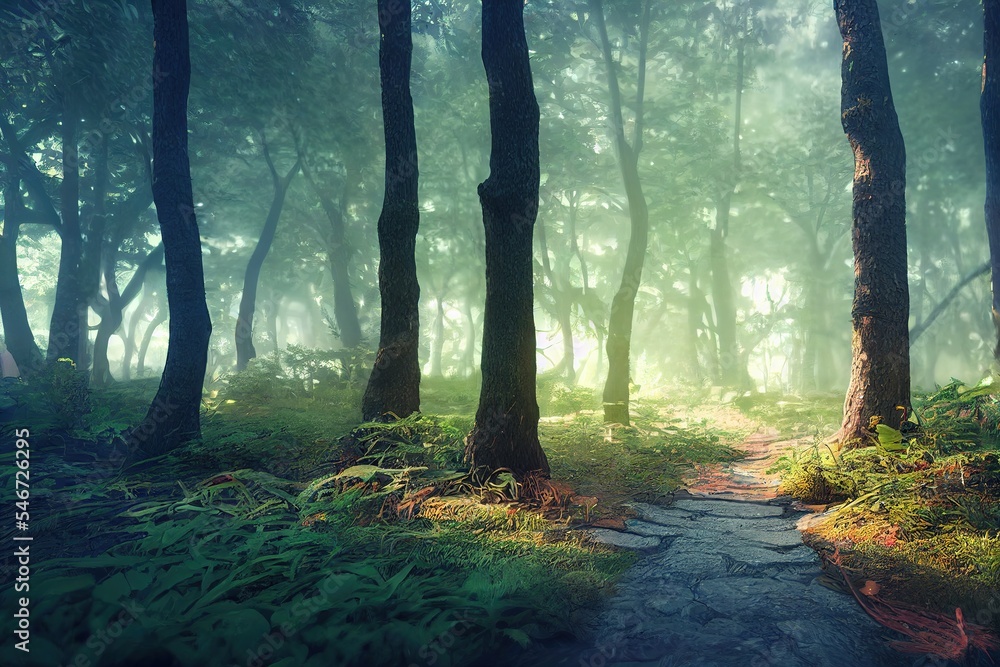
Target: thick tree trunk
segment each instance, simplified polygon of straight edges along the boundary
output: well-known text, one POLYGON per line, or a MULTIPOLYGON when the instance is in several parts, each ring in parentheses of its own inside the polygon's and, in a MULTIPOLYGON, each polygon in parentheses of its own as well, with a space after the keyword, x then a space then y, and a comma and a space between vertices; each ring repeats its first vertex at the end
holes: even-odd
POLYGON ((17 261, 17 240, 19 233, 22 202, 20 190, 20 179, 10 173, 4 192, 4 232, 0 239, 0 316, 3 322, 5 343, 15 360, 23 377, 29 377, 39 371, 43 365, 43 358, 32 333, 20 285, 17 261))
POLYGON ((1000 363, 1000 73, 1000 0, 984 0, 984 56, 980 105, 985 151, 986 176, 985 218, 988 235, 992 272, 991 282, 992 292, 992 318, 996 333, 996 343, 994 347, 994 358, 1000 363))
POLYGON ((380 52, 380 68, 386 161, 384 202, 378 224, 380 254, 379 285, 381 300, 380 340, 375 362, 362 402, 363 417, 367 420, 404 417, 419 411, 420 368, 418 358, 419 328, 419 287, 416 270, 415 245, 419 222, 418 193, 418 165, 413 106, 409 86, 412 48, 410 3, 387 0, 378 0, 378 16, 381 33, 380 52))
POLYGON ((908 327, 909 301, 907 274, 905 214, 905 149, 891 95, 885 50, 876 0, 835 0, 836 17, 844 40, 842 71, 842 123, 855 155, 852 237, 855 261, 855 291, 852 313, 853 326, 851 379, 845 402, 844 423, 836 439, 845 446, 863 445, 875 420, 897 429, 910 408, 909 343, 908 327))
POLYGON ((294 165, 282 179, 277 172, 270 155, 266 137, 261 136, 263 154, 272 178, 273 194, 271 205, 257 244, 248 262, 245 274, 235 333, 235 345, 237 356, 237 371, 244 370, 251 359, 256 358, 256 351, 253 344, 253 324, 260 273, 274 239, 288 189, 293 179, 300 169, 301 159, 297 159, 294 165))
POLYGON ((605 423, 629 424, 630 349, 635 299, 640 283, 648 241, 648 209, 638 172, 638 157, 642 146, 643 104, 646 58, 651 6, 650 0, 645 0, 640 25, 640 44, 638 81, 633 142, 629 144, 625 137, 621 97, 601 0, 591 0, 591 11, 597 23, 608 80, 611 101, 610 110, 614 143, 627 197, 630 220, 630 235, 622 279, 619 289, 612 301, 608 327, 607 348, 608 372, 603 392, 604 418, 605 423))
POLYGON ((521 0, 490 0, 482 5, 482 57, 488 81, 492 144, 489 177, 479 186, 486 240, 486 296, 483 338, 481 395, 473 428, 466 440, 465 458, 473 468, 509 469, 516 474, 535 472, 548 477, 549 465, 537 438, 539 411, 536 399, 536 344, 533 314, 532 241, 539 200, 539 111, 533 88, 521 0))
POLYGON ((52 363, 61 358, 69 358, 75 363, 81 360, 81 347, 86 345, 88 338, 86 331, 81 331, 81 306, 86 307, 82 300, 80 266, 82 251, 82 242, 79 215, 79 163, 78 140, 79 113, 75 108, 71 95, 67 94, 62 123, 62 151, 63 177, 61 187, 61 248, 55 299, 49 330, 47 361, 52 363))
POLYGON ((153 128, 154 170, 153 193, 164 247, 169 315, 169 342, 166 361, 157 394, 144 420, 129 436, 136 457, 156 456, 200 436, 200 410, 211 328, 205 293, 201 243, 194 207, 188 155, 187 104, 190 81, 190 62, 186 0, 152 0, 154 23, 154 97, 153 128))

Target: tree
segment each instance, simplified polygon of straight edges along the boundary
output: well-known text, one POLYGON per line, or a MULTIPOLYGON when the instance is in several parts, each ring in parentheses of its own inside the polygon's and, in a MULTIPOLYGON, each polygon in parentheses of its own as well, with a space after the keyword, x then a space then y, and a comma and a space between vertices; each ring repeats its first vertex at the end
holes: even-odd
POLYGON ((415 245, 419 222, 417 154, 413 106, 409 88, 412 48, 410 3, 391 0, 378 0, 378 15, 381 35, 380 48, 380 69, 386 158, 384 203, 378 223, 380 258, 378 275, 381 298, 381 323, 379 348, 363 399, 362 412, 366 420, 380 419, 391 413, 397 417, 405 417, 419 410, 420 369, 418 359, 419 319, 419 287, 416 270, 415 245))
POLYGON ((24 376, 28 377, 42 367, 43 363, 42 355, 35 343, 29 322, 18 276, 17 251, 17 240, 20 228, 23 206, 20 190, 20 179, 14 170, 8 170, 4 195, 4 228, 0 238, 0 314, 2 318, 6 344, 21 369, 24 376))
POLYGON ((1000 59, 1000 0, 984 0, 984 59, 982 69, 982 83, 980 106, 985 153, 986 177, 985 218, 989 244, 991 265, 992 306, 991 311, 996 337, 993 353, 995 359, 1000 362, 1000 80, 994 66, 1000 59))
POLYGON ((855 288, 852 316, 853 323, 851 379, 845 402, 844 421, 836 440, 847 446, 862 445, 875 420, 898 429, 910 409, 909 342, 908 324, 909 304, 907 277, 905 210, 905 148, 891 94, 884 43, 876 0, 835 0, 836 17, 843 41, 841 121, 855 156, 853 191, 852 237, 855 262, 855 288))
POLYGON ((716 220, 710 236, 711 283, 720 358, 720 379, 723 385, 746 388, 747 380, 746 366, 742 362, 737 336, 737 311, 732 279, 730 275, 726 242, 732 210, 732 201, 742 170, 741 142, 742 122, 742 101, 746 75, 746 51, 749 29, 750 9, 743 5, 735 9, 736 72, 732 154, 732 176, 722 187, 721 195, 716 205, 716 220))
POLYGON ((80 329, 81 309, 86 309, 79 283, 79 274, 82 251, 82 244, 79 209, 79 111, 75 103, 75 91, 63 90, 62 137, 62 155, 63 175, 61 187, 61 222, 60 233, 62 241, 56 295, 49 331, 47 362, 52 363, 61 358, 68 358, 76 362, 84 362, 85 354, 81 347, 86 345, 88 339, 80 329))
POLYGON ((639 286, 648 243, 649 223, 648 209, 638 172, 638 157, 642 147, 643 117, 643 99, 645 88, 645 72, 651 5, 650 0, 644 1, 640 26, 640 46, 633 140, 631 144, 626 140, 621 97, 601 0, 591 0, 591 12, 598 26, 611 99, 610 111, 613 139, 625 187, 631 224, 631 231, 621 285, 612 302, 607 341, 608 374, 603 393, 604 422, 629 425, 630 351, 635 301, 639 286))
POLYGON ((273 242, 289 186, 301 167, 301 158, 298 158, 292 167, 284 177, 279 175, 271 158, 267 140, 262 130, 261 135, 262 152, 272 179, 273 197, 271 205, 257 244, 247 265, 235 333, 235 344, 237 356, 237 370, 244 370, 251 359, 257 357, 252 338, 257 289, 261 270, 273 242))
POLYGON ((534 92, 523 19, 522 0, 487 0, 482 6, 482 57, 488 81, 491 128, 490 176, 477 188, 483 212, 486 243, 486 295, 483 337, 481 394, 473 428, 466 440, 465 459, 475 468, 508 468, 518 475, 536 471, 548 477, 548 462, 538 440, 537 428, 539 413, 536 398, 535 332, 533 311, 532 240, 539 199, 540 175, 538 138, 539 110, 534 92))
POLYGON ((160 455, 200 435, 200 409, 211 327, 205 293, 200 236, 194 209, 188 156, 187 103, 190 84, 190 58, 186 0, 152 0, 154 27, 153 193, 164 248, 169 319, 169 341, 166 361, 157 393, 143 421, 129 436, 136 457, 160 455))

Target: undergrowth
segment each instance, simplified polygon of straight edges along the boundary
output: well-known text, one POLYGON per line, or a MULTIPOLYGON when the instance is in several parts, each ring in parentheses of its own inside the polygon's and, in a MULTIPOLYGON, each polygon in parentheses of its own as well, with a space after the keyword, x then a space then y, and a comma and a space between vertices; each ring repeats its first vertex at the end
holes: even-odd
POLYGON ((879 581, 893 597, 949 613, 961 605, 970 619, 1000 629, 1000 457, 1000 387, 988 383, 970 388, 954 381, 933 394, 915 398, 914 409, 920 426, 910 437, 885 428, 866 446, 837 454, 823 445, 785 455, 775 467, 782 472, 782 491, 808 503, 838 503, 825 519, 810 529, 810 539, 841 548, 847 563, 879 581))

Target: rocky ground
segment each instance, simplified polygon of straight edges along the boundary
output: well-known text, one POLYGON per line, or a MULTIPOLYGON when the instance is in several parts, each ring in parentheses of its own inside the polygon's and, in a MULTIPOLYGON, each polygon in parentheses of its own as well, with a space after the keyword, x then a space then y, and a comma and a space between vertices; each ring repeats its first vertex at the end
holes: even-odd
POLYGON ((817 554, 803 544, 796 523, 809 513, 776 496, 778 479, 764 472, 784 450, 802 443, 777 441, 775 433, 757 433, 742 446, 749 454, 744 461, 700 470, 671 504, 662 507, 637 502, 630 505, 637 517, 626 520, 623 531, 597 527, 589 532, 594 540, 640 551, 643 555, 639 563, 620 580, 617 591, 591 630, 591 642, 539 647, 517 658, 515 664, 530 666, 554 665, 636 667, 644 666, 753 667, 890 667, 925 663, 887 648, 887 631, 868 617, 851 596, 821 585, 823 574, 817 554))

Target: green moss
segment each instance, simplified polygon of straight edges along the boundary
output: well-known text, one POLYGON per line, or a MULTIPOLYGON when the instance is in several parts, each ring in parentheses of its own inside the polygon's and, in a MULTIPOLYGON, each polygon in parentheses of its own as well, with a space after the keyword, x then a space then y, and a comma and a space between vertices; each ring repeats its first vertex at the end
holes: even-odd
MULTIPOLYGON (((997 394, 991 384, 969 389, 955 381, 931 396, 917 397, 914 402, 921 427, 914 437, 889 450, 878 444, 845 452, 836 459, 828 449, 818 448, 785 456, 778 464, 782 472, 782 489, 802 500, 814 502, 843 501, 829 519, 811 529, 815 539, 840 546, 847 564, 884 585, 892 598, 929 607, 950 615, 960 605, 972 619, 1000 592, 1000 465, 996 427, 1000 424, 997 394)), ((988 621, 1000 629, 1000 620, 994 613, 988 621)))

